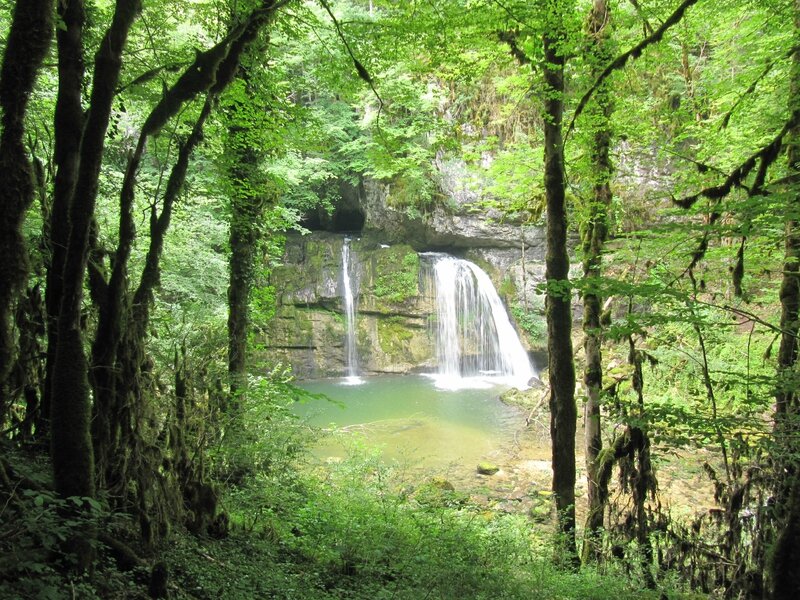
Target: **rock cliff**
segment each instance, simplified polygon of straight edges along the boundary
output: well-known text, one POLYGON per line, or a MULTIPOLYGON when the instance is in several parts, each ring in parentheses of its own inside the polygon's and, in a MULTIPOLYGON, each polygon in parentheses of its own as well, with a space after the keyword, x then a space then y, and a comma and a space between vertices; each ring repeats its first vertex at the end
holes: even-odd
POLYGON ((341 200, 332 214, 314 213, 305 224, 316 230, 306 235, 288 235, 282 266, 274 269, 270 280, 276 291, 277 307, 275 318, 261 330, 261 339, 269 358, 291 364, 297 377, 341 376, 345 371, 345 326, 342 293, 342 245, 346 236, 351 237, 351 268, 357 312, 356 338, 361 373, 393 373, 432 369, 435 352, 431 325, 435 315, 433 292, 427 282, 420 254, 429 251, 447 252, 472 261, 488 273, 516 323, 526 346, 535 352, 544 349, 543 299, 537 287, 544 279, 545 241, 543 227, 523 226, 497 212, 478 208, 477 197, 459 161, 437 163, 438 183, 444 199, 423 211, 398 201, 397 184, 365 179, 358 185, 340 184, 341 200))

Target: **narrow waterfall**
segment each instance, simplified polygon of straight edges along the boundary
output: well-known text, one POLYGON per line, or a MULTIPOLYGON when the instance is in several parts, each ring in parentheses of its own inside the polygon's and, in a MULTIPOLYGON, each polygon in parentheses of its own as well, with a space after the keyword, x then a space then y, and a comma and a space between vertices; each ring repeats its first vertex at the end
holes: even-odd
POLYGON ((356 313, 354 291, 357 287, 357 278, 351 275, 352 268, 351 259, 350 238, 344 238, 341 258, 342 266, 341 270, 342 276, 342 295, 345 317, 345 384, 357 385, 363 382, 358 375, 359 367, 356 340, 356 313))
POLYGON ((528 356, 488 275, 474 263, 439 253, 427 253, 432 265, 432 282, 435 288, 436 320, 435 328, 438 365, 437 387, 456 389, 480 384, 484 378, 498 378, 515 387, 527 388, 530 381, 536 374, 528 356))

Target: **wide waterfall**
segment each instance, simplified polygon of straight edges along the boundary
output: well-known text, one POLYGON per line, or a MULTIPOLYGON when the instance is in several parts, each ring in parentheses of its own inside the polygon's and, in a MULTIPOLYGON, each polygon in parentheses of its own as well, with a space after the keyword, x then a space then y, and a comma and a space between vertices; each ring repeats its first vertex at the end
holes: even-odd
POLYGON ((342 298, 344 307, 346 332, 345 337, 345 376, 344 384, 357 385, 364 382, 358 375, 359 370, 356 340, 356 312, 354 291, 357 287, 357 277, 350 274, 353 270, 351 260, 350 237, 343 240, 341 258, 342 266, 341 270, 342 276, 342 298))
POLYGON ((435 329, 438 372, 435 378, 438 388, 457 389, 479 385, 488 378, 501 380, 515 387, 526 388, 536 373, 500 298, 487 274, 472 262, 437 253, 425 254, 432 262, 432 279, 435 289, 436 317, 435 329))

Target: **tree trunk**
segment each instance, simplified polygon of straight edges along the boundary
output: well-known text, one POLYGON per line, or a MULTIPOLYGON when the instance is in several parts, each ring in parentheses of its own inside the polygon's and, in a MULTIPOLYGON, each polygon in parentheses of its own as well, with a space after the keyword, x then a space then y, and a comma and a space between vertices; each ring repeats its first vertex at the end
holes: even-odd
POLYGON ((120 195, 119 242, 114 255, 112 272, 108 282, 98 293, 99 319, 92 350, 92 379, 94 398, 92 429, 99 482, 123 503, 135 506, 144 542, 149 543, 186 509, 204 523, 214 516, 216 500, 211 507, 194 502, 195 492, 200 489, 213 496, 213 489, 202 481, 187 480, 184 472, 178 481, 183 493, 183 503, 176 503, 169 489, 175 479, 162 472, 159 452, 152 452, 154 441, 146 422, 150 395, 145 385, 152 380, 146 350, 147 331, 154 290, 160 280, 160 261, 174 206, 184 185, 192 153, 203 139, 203 128, 219 96, 234 78, 243 52, 273 15, 274 0, 266 0, 243 19, 237 22, 223 40, 205 52, 197 53, 195 60, 163 95, 144 121, 136 149, 130 156, 120 195), (170 173, 159 213, 157 205, 151 208, 150 227, 150 244, 138 287, 132 293, 128 285, 128 264, 135 235, 134 216, 136 177, 148 137, 157 133, 187 105, 205 91, 206 98, 189 137, 179 145, 178 158, 170 173), (156 515, 149 507, 162 506, 156 515))
POLYGON ((91 394, 88 379, 88 362, 85 354, 80 319, 84 276, 86 271, 90 225, 93 218, 106 133, 122 63, 122 54, 129 30, 140 10, 140 0, 117 0, 114 16, 96 55, 89 115, 81 142, 80 164, 69 211, 70 231, 65 255, 61 304, 57 326, 57 346, 52 378, 51 417, 51 448, 56 489, 63 496, 93 496, 95 491, 94 478, 94 455, 90 436, 91 394))
MULTIPOLYGON (((797 391, 793 375, 798 354, 798 333, 800 329, 798 318, 800 311, 800 222, 795 214, 800 203, 800 197, 796 192, 789 202, 787 209, 789 215, 785 227, 785 253, 782 286, 780 290, 782 335, 778 357, 778 388, 776 396, 776 409, 779 419, 797 411, 797 391)), ((795 51, 792 57, 792 73, 790 97, 790 110, 794 113, 800 109, 800 51, 795 51)), ((800 127, 794 126, 788 137, 788 158, 789 168, 792 173, 800 172, 800 127)), ((795 0, 795 38, 800 36, 800 0, 795 0)))
MULTIPOLYGON (((797 433, 800 416, 797 387, 798 383, 797 367, 800 306, 800 220, 796 217, 800 206, 800 195, 795 189, 788 197, 784 267, 780 298, 782 308, 780 326, 782 332, 778 358, 776 404, 775 437, 779 441, 776 459, 776 528, 780 533, 775 545, 770 570, 774 600, 795 598, 799 586, 796 561, 800 558, 800 462, 798 455, 797 433)), ((791 84, 789 106, 794 115, 800 108, 800 49, 792 54, 791 84)), ((800 173, 800 127, 795 126, 788 136, 788 160, 790 173, 800 173)), ((800 0, 794 0, 795 42, 800 38, 800 0)))
POLYGON ((772 556, 772 576, 773 580, 772 593, 772 600, 795 600, 800 589, 800 570, 798 566, 800 562, 800 475, 795 474, 792 485, 789 491, 788 505, 790 507, 786 518, 783 522, 772 556))
POLYGON ((577 412, 574 395, 575 387, 575 372, 571 334, 572 319, 567 242, 567 226, 562 128, 564 81, 564 58, 558 50, 554 31, 543 35, 545 92, 544 113, 545 146, 544 157, 544 181, 547 211, 546 292, 548 337, 553 483, 557 512, 557 523, 567 564, 578 565, 578 559, 575 543, 575 443, 577 412))
MULTIPOLYGON (((231 202, 230 247, 228 301, 228 365, 232 418, 237 418, 238 409, 247 386, 247 340, 249 332, 249 301, 255 273, 256 252, 263 227, 262 222, 266 208, 271 199, 264 176, 259 167, 264 155, 264 149, 255 148, 252 143, 253 134, 249 129, 263 124, 246 123, 242 125, 230 125, 228 133, 229 154, 228 177, 232 189, 231 202)), ((271 12, 263 22, 256 23, 246 32, 238 51, 240 56, 255 39, 255 32, 272 18, 271 12)), ((245 88, 251 110, 256 103, 249 83, 247 70, 243 68, 239 74, 245 88)), ((232 77, 233 71, 226 75, 232 77)))
MULTIPOLYGON (((214 86, 218 69, 229 53, 233 39, 229 36, 205 52, 197 53, 194 62, 163 95, 144 121, 135 150, 129 157, 120 193, 118 242, 113 261, 113 269, 107 285, 100 296, 98 325, 92 348, 92 382, 95 398, 95 417, 93 423, 95 447, 100 469, 111 485, 115 486, 122 473, 117 469, 108 470, 112 462, 117 460, 111 441, 122 416, 129 413, 130 391, 136 387, 136 375, 141 366, 126 358, 124 368, 119 363, 119 352, 130 315, 128 284, 128 264, 132 247, 136 237, 134 210, 135 206, 135 189, 139 168, 149 136, 157 134, 179 111, 187 103, 214 86)), ((134 355, 144 354, 137 350, 134 355)))
MULTIPOLYGON (((228 364, 231 398, 232 418, 236 418, 247 386, 247 341, 249 329, 249 300, 255 273, 256 254, 262 229, 261 224, 266 204, 265 194, 256 180, 262 155, 252 147, 238 148, 233 151, 234 161, 229 175, 233 188, 231 203, 230 246, 228 301, 228 364)), ((229 135, 237 138, 237 131, 230 131, 229 135)))
POLYGON ((57 28, 56 35, 58 51, 58 90, 56 102, 54 125, 54 165, 56 170, 51 211, 46 242, 49 252, 49 262, 46 277, 45 299, 47 318, 47 348, 44 386, 41 413, 37 429, 41 435, 48 427, 52 394, 52 381, 57 343, 57 324, 62 295, 63 275, 66 248, 69 235, 69 206, 77 179, 80 159, 80 141, 83 128, 83 116, 81 94, 84 75, 84 66, 82 41, 85 10, 83 0, 71 0, 57 4, 58 15, 64 26, 57 28))
MULTIPOLYGON (((602 253, 608 232, 608 212, 612 196, 609 182, 612 169, 610 157, 610 119, 612 108, 608 85, 604 83, 595 94, 596 109, 592 111, 592 138, 591 159, 594 182, 593 195, 587 214, 583 232, 583 268, 587 286, 583 294, 584 317, 583 321, 585 360, 584 380, 587 397, 584 409, 585 455, 587 472, 588 512, 582 557, 584 562, 599 559, 600 547, 598 537, 603 526, 606 496, 598 485, 599 467, 599 455, 602 449, 601 422, 602 364, 602 333, 601 316, 603 299, 598 287, 599 279, 602 275, 602 253)), ((593 78, 597 78, 611 58, 607 41, 609 9, 605 0, 595 0, 589 22, 589 34, 592 40, 591 54, 593 78)))
POLYGON ((16 2, 6 44, 0 75, 0 106, 2 130, 0 134, 0 170, 3 180, 0 190, 0 282, 0 423, 6 417, 8 396, 6 385, 14 354, 14 343, 11 328, 15 297, 26 282, 28 271, 28 259, 21 227, 27 210, 33 200, 34 190, 33 172, 24 144, 24 123, 30 97, 39 70, 48 50, 52 36, 52 0, 26 0, 16 2))

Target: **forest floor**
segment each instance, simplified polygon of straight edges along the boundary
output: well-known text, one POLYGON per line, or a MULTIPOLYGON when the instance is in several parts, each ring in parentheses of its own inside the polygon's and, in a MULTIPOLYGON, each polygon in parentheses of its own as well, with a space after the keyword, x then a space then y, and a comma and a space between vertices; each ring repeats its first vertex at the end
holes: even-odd
MULTIPOLYGON (((52 561, 52 550, 35 547, 53 531, 67 532, 56 520, 58 506, 41 493, 24 496, 29 508, 23 521, 3 524, 0 531, 16 535, 16 546, 0 560, 0 599, 83 599, 142 600, 150 597, 148 585, 154 565, 166 566, 168 596, 174 600, 319 599, 548 599, 682 599, 706 597, 688 592, 677 576, 666 574, 653 589, 645 589, 634 564, 613 562, 575 572, 560 565, 552 528, 550 445, 542 416, 520 410, 520 429, 512 444, 488 457, 499 470, 492 475, 479 475, 471 465, 438 473, 390 468, 365 447, 340 460, 319 464, 304 450, 276 450, 269 469, 255 472, 243 485, 221 487, 223 508, 231 517, 230 533, 222 539, 198 537, 177 528, 158 548, 140 549, 142 561, 134 570, 123 570, 100 548, 102 559, 93 572, 77 577, 63 574, 52 561)), ((702 471, 702 457, 696 454, 668 458, 657 465, 661 492, 675 511, 711 505, 711 488, 702 471)), ((584 520, 585 477, 577 485, 579 525, 584 520)), ((36 469, 42 481, 49 469, 43 456, 36 469)))

